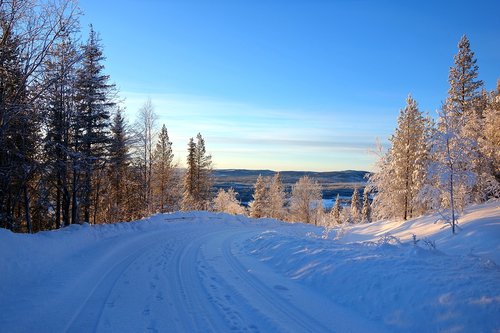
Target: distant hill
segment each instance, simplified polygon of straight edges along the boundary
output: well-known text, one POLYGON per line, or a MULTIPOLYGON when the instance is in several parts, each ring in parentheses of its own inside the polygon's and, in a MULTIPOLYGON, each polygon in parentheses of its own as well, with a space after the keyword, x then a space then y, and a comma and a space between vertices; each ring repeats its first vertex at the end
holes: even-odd
MULTIPOLYGON (((366 184, 368 171, 345 170, 347 171, 316 172, 308 171, 280 171, 281 177, 287 191, 291 191, 291 186, 297 182, 302 177, 306 175, 318 181, 322 187, 324 199, 333 199, 338 194, 344 198, 351 196, 354 188, 356 187, 362 190, 366 184)), ((277 172, 270 170, 223 169, 216 169, 213 174, 215 179, 215 187, 227 189, 232 187, 235 191, 239 193, 239 199, 245 204, 252 200, 253 188, 258 176, 271 177, 277 172)))

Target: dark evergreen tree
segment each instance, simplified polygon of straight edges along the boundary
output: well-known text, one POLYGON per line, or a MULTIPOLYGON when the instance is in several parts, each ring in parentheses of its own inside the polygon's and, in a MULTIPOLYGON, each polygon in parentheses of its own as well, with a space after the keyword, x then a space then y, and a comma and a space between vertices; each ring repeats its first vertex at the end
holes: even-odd
POLYGON ((47 88, 44 94, 44 106, 46 110, 46 135, 45 139, 46 165, 45 169, 47 181, 55 190, 49 195, 55 206, 54 226, 58 228, 62 225, 70 225, 70 207, 71 203, 70 186, 70 161, 69 156, 71 148, 72 132, 71 134, 72 122, 75 111, 75 98, 74 93, 76 66, 79 58, 72 40, 66 36, 53 50, 45 66, 45 76, 44 80, 47 88))
POLYGON ((189 210, 196 209, 195 205, 196 197, 196 178, 197 174, 196 155, 196 144, 193 138, 190 138, 188 145, 188 154, 187 159, 186 172, 184 176, 184 180, 182 204, 182 210, 189 210))
POLYGON ((197 205, 200 209, 204 210, 208 210, 212 196, 211 191, 213 183, 212 176, 212 172, 213 168, 212 166, 211 155, 206 153, 205 141, 199 132, 197 135, 197 140, 195 154, 197 174, 196 184, 197 200, 197 205))
POLYGON ((174 194, 171 192, 175 190, 173 182, 174 178, 174 168, 173 161, 174 155, 172 149, 172 141, 170 143, 167 129, 165 125, 163 125, 158 137, 158 141, 156 147, 154 155, 154 174, 155 186, 154 184, 155 200, 160 212, 172 211, 174 204, 174 194))
POLYGON ((108 204, 106 220, 112 222, 120 221, 126 219, 125 197, 127 194, 127 187, 126 183, 129 172, 130 160, 129 145, 129 141, 126 124, 121 109, 117 109, 112 121, 111 132, 111 143, 109 147, 109 160, 107 170, 109 178, 108 204))
MULTIPOLYGON (((32 226, 30 212, 30 184, 37 169, 36 153, 39 142, 39 115, 30 103, 27 84, 20 51, 19 39, 14 35, 14 31, 3 28, 0 43, 0 171, 0 225, 16 231, 23 231, 24 224, 28 232, 32 232, 32 226)), ((0 10, 0 19, 4 16, 4 12, 0 10)))
POLYGON ((93 207, 93 221, 95 224, 98 210, 100 183, 100 179, 94 176, 95 170, 102 170, 105 166, 110 140, 110 110, 115 104, 113 100, 114 85, 109 83, 109 76, 104 74, 104 57, 98 36, 91 26, 88 42, 83 46, 82 65, 77 74, 77 96, 79 123, 81 132, 81 152, 84 159, 83 172, 82 195, 83 217, 85 221, 91 222, 91 211, 93 207))
POLYGON ((184 210, 208 210, 211 201, 212 175, 212 166, 211 155, 207 155, 204 140, 200 133, 198 132, 196 144, 193 138, 190 139, 188 146, 187 169, 184 178, 184 184, 182 206, 184 210))

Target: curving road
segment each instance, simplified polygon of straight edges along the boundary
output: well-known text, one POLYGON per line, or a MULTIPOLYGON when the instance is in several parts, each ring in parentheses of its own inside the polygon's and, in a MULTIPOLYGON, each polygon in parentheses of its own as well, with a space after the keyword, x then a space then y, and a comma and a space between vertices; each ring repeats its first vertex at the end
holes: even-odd
POLYGON ((53 291, 44 293, 43 307, 34 295, 25 295, 27 301, 18 303, 19 310, 34 313, 23 323, 2 322, 3 327, 9 331, 66 332, 346 332, 377 331, 371 324, 313 290, 275 272, 273 268, 246 253, 242 248, 244 241, 263 232, 266 228, 244 223, 236 225, 207 219, 199 221, 195 218, 181 221, 170 221, 165 227, 108 238, 93 246, 82 254, 75 254, 73 264, 55 265, 50 273, 41 274, 40 278, 49 284, 58 286, 53 291), (64 277, 64 281, 57 281, 56 277, 64 277), (58 320, 46 320, 55 316, 58 320))

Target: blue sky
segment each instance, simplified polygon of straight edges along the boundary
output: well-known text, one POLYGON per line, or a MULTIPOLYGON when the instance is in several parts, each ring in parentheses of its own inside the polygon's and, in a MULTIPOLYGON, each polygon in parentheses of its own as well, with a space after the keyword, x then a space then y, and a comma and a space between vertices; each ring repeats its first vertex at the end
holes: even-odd
POLYGON ((276 1, 234 1, 79 0, 85 15, 81 20, 84 31, 90 22, 101 35, 106 57, 106 71, 119 88, 131 123, 142 104, 150 97, 159 116, 159 125, 165 122, 174 145, 174 151, 181 164, 185 160, 187 140, 201 131, 217 168, 236 168, 290 170, 317 170, 372 169, 376 157, 370 153, 377 137, 386 142, 396 126, 396 118, 410 92, 422 108, 433 116, 446 96, 448 86, 447 77, 460 36, 466 32, 478 59, 480 77, 488 90, 493 89, 500 74, 500 1, 494 1, 276 1))

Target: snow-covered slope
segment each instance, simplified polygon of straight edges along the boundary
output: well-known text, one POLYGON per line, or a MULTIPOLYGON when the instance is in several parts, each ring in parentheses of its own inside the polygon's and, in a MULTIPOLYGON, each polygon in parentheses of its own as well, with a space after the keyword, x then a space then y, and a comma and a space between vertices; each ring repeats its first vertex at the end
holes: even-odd
POLYGON ((499 332, 500 326, 500 203, 492 202, 468 209, 462 220, 460 233, 454 236, 431 216, 403 223, 382 222, 352 227, 341 236, 336 229, 325 240, 322 229, 301 224, 288 224, 266 219, 254 220, 239 216, 201 212, 159 215, 137 222, 95 226, 84 225, 30 235, 19 235, 0 229, 0 332, 225 332, 230 331, 261 332, 499 332), (434 241, 437 249, 427 246, 424 239, 434 241), (414 246, 411 234, 421 240, 414 246))

